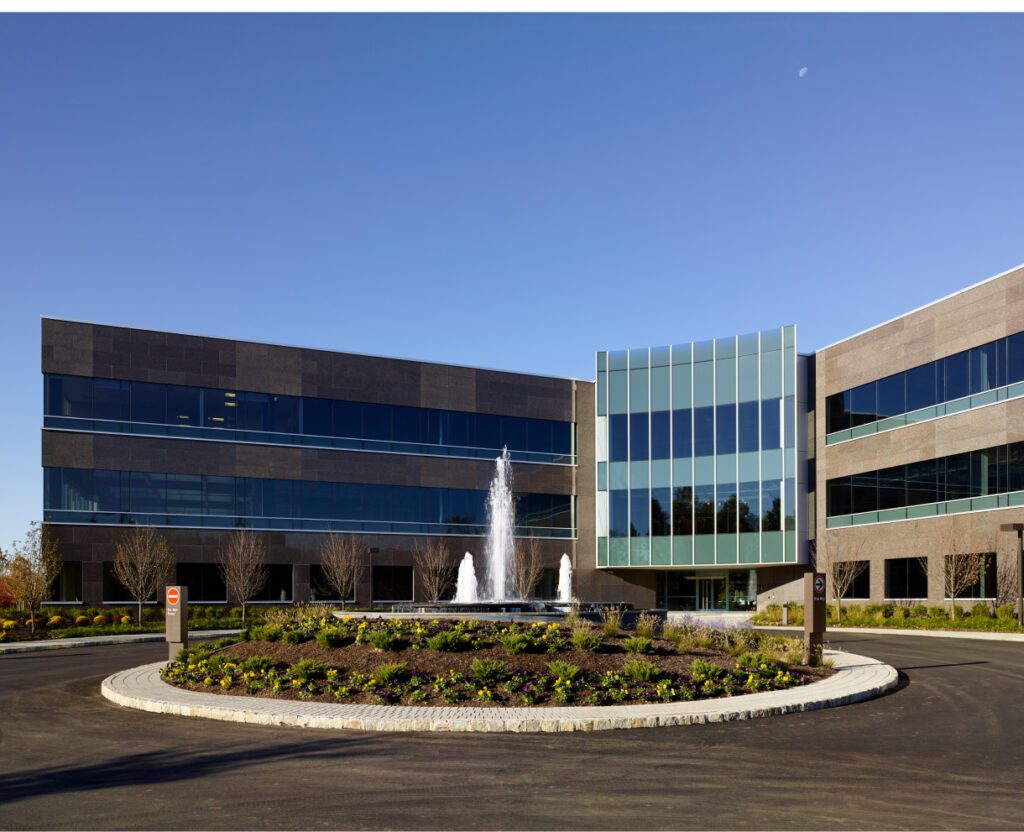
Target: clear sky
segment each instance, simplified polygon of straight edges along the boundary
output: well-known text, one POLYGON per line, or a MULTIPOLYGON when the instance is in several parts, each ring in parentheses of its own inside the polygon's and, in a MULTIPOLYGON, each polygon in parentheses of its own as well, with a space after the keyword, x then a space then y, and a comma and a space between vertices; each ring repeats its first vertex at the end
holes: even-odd
POLYGON ((687 341, 796 322, 800 349, 810 351, 1024 261, 1024 16, 380 15, 0 16, 0 371, 6 424, 0 438, 0 546, 41 516, 39 317, 43 315, 593 379, 595 350, 687 341))

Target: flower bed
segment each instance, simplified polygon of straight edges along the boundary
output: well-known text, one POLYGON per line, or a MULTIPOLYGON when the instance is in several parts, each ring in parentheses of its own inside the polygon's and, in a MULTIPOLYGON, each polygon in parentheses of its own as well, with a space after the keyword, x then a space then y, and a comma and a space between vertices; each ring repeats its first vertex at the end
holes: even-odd
MULTIPOLYGON (((981 602, 973 604, 969 609, 959 602, 955 620, 951 617, 948 603, 938 606, 927 606, 923 604, 893 603, 862 605, 845 601, 841 608, 841 617, 837 618, 835 605, 827 605, 827 622, 831 627, 879 627, 901 629, 953 630, 991 632, 1022 632, 1016 621, 1016 606, 1002 605, 994 608, 992 604, 981 602)), ((782 621, 782 607, 772 603, 752 617, 752 624, 764 626, 780 625, 782 621)), ((789 603, 788 624, 798 626, 803 624, 803 605, 789 603)))
POLYGON ((184 651, 162 671, 165 681, 188 689, 239 695, 353 703, 424 705, 602 705, 684 701, 790 688, 829 675, 830 669, 798 666, 801 644, 795 639, 743 630, 721 632, 705 627, 666 627, 663 631, 649 621, 639 632, 624 633, 613 625, 599 629, 580 621, 564 624, 345 619, 299 611, 292 620, 252 628, 241 641, 226 640, 184 651))
MULTIPOLYGON (((28 612, 14 608, 0 609, 0 643, 91 636, 100 636, 156 632, 161 632, 165 628, 163 607, 143 606, 143 622, 141 626, 137 623, 137 607, 100 608, 96 607, 47 608, 36 613, 34 632, 31 626, 28 612)), ((241 610, 236 607, 195 605, 190 610, 190 631, 213 629, 238 629, 242 627, 241 610)), ((248 618, 262 621, 262 610, 249 608, 248 618)))

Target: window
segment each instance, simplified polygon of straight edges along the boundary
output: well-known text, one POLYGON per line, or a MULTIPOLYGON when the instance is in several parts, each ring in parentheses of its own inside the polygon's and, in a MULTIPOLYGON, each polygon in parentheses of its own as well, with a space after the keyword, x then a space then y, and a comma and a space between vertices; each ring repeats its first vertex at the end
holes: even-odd
POLYGON ((741 402, 738 407, 739 431, 739 452, 756 452, 759 448, 759 403, 755 401, 741 402))
POLYGON ((927 572, 919 557, 886 559, 885 564, 885 598, 895 600, 923 600, 928 598, 928 585, 927 572))
POLYGON ((699 535, 704 534, 715 534, 715 493, 713 485, 699 485, 694 488, 695 500, 695 533, 699 535))
POLYGON ((730 404, 717 405, 716 431, 717 441, 716 452, 720 455, 736 453, 736 404, 730 404))
MULTIPOLYGON (((130 603, 135 601, 127 589, 120 582, 115 575, 112 561, 107 561, 102 563, 102 580, 103 588, 102 599, 104 603, 130 603)), ((151 601, 154 599, 146 599, 151 601)))
POLYGON ((696 408, 693 410, 694 426, 694 455, 698 457, 715 455, 714 442, 714 408, 710 406, 696 408))
POLYGON ((928 364, 906 371, 906 385, 907 411, 910 412, 932 406, 938 402, 939 398, 937 394, 936 379, 936 363, 928 364))
POLYGON ((654 488, 651 492, 651 536, 667 536, 671 534, 671 511, 670 488, 654 488))
POLYGON ((291 603, 293 586, 292 568, 291 564, 267 564, 268 579, 261 593, 252 600, 273 603, 291 603))
POLYGON ((870 598, 870 563, 866 561, 849 561, 837 563, 837 573, 840 569, 846 570, 848 574, 854 573, 852 580, 841 596, 843 600, 866 600, 870 598))
POLYGON ((649 459, 648 412, 630 414, 630 459, 640 461, 649 459))
POLYGON ((763 480, 761 486, 761 527, 763 532, 776 531, 781 531, 781 479, 763 480))
POLYGON ((732 534, 737 532, 737 502, 736 487, 734 483, 719 483, 717 487, 716 509, 717 521, 717 530, 719 534, 732 534))
POLYGON ((609 500, 610 507, 609 528, 610 537, 629 537, 629 492, 625 490, 611 490, 609 500))
POLYGON ((905 373, 900 373, 877 381, 877 415, 879 419, 900 414, 906 412, 905 373))
POLYGON ((877 417, 876 383, 872 382, 850 390, 850 427, 856 427, 860 425, 876 421, 877 417))
POLYGON ((51 587, 51 602, 70 603, 81 603, 82 597, 82 561, 62 561, 60 570, 51 587))
POLYGON ((214 564, 179 562, 176 566, 176 584, 188 587, 188 597, 190 603, 201 602, 206 603, 227 602, 227 591, 218 566, 214 564))
POLYGON ((624 462, 629 460, 628 443, 628 421, 629 417, 625 414, 614 414, 608 418, 609 440, 609 461, 614 462, 624 462))
POLYGON ((413 601, 413 566, 391 566, 373 565, 372 570, 372 601, 413 601))
POLYGON ((963 397, 970 393, 970 366, 968 353, 959 353, 945 358, 942 363, 945 381, 944 400, 947 401, 963 397))
MULTIPOLYGON (((946 569, 958 569, 965 573, 974 571, 976 567, 981 571, 977 580, 967 587, 958 592, 957 599, 991 600, 996 598, 997 578, 997 557, 995 553, 984 553, 977 556, 980 562, 976 565, 973 558, 961 556, 954 562, 954 556, 946 556, 946 569)), ((947 593, 946 600, 950 600, 947 593)), ((945 585, 948 593, 948 584, 945 585)))
POLYGON ((781 411, 780 399, 768 399, 761 402, 761 444, 763 449, 773 449, 782 447, 782 436, 780 419, 781 411))
POLYGON ((673 534, 680 536, 690 536, 693 532, 692 514, 693 506, 693 490, 691 486, 679 486, 674 489, 672 513, 673 525, 673 534))
POLYGON ((630 491, 631 508, 630 523, 630 537, 647 537, 650 532, 650 492, 646 489, 640 489, 630 491))
POLYGON ((673 422, 672 429, 673 458, 688 458, 692 456, 691 418, 693 413, 690 409, 672 411, 672 418, 673 422))
MULTIPOLYGON (((323 568, 320 564, 312 564, 310 568, 310 597, 312 602, 340 602, 337 591, 330 587, 323 568)), ((344 601, 353 603, 356 599, 354 587, 349 597, 344 601)))
POLYGON ((651 459, 667 459, 671 457, 670 450, 669 419, 669 411, 653 411, 651 415, 651 459))
POLYGON ((738 514, 738 531, 743 532, 757 532, 759 528, 760 505, 760 490, 758 481, 740 482, 739 491, 738 514))

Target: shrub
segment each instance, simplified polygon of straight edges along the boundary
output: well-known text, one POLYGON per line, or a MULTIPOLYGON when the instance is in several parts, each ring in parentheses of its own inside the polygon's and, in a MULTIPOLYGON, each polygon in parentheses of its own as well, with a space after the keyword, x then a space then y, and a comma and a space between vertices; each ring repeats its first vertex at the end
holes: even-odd
POLYGON ((598 650, 602 643, 602 637, 589 628, 579 627, 572 632, 572 643, 575 649, 591 652, 598 650))
POLYGON ((75 618, 74 622, 76 626, 85 626, 90 623, 90 619, 85 615, 79 615, 75 618))
POLYGON ((696 648, 695 640, 689 630, 686 628, 666 623, 663 628, 662 633, 663 638, 673 643, 680 654, 685 654, 693 652, 696 648))
POLYGON ((547 668, 552 675, 566 681, 573 681, 581 674, 581 667, 572 663, 560 660, 553 660, 547 663, 547 668))
POLYGON ((61 626, 65 623, 65 619, 60 615, 54 615, 47 621, 48 626, 55 627, 61 626))
POLYGON ((940 606, 934 606, 929 608, 929 617, 933 619, 943 619, 948 617, 947 611, 940 606))
POLYGON ((788 624, 794 626, 801 626, 804 622, 804 612, 802 604, 798 604, 793 602, 788 602, 786 606, 788 610, 788 624))
POLYGON ((99 626, 108 624, 109 620, 106 615, 100 614, 95 616, 92 620, 92 624, 99 626))
POLYGON ((520 633, 507 633, 498 639, 509 655, 516 655, 526 651, 530 645, 530 639, 526 634, 520 633))
POLYGON ((370 677, 376 684, 384 686, 389 685, 401 679, 405 672, 406 668, 405 663, 397 662, 387 662, 379 665, 373 672, 370 677))
POLYGON ((630 658, 623 666, 623 673, 631 679, 637 682, 647 682, 655 680, 662 675, 661 670, 652 662, 648 660, 639 658, 630 658))
POLYGON ((269 657, 263 656, 254 656, 242 661, 240 667, 243 673, 251 672, 260 673, 265 673, 273 667, 273 662, 269 657))
POLYGON ((660 617, 653 613, 644 612, 637 617, 634 628, 636 635, 652 639, 655 637, 661 628, 662 622, 660 617))
POLYGON ((771 666, 775 663, 773 659, 761 652, 757 651, 755 652, 745 652, 737 657, 736 662, 739 667, 757 669, 763 664, 771 666))
POLYGON ((928 616, 928 608, 922 604, 915 604, 910 609, 910 617, 915 618, 924 618, 928 616))
POLYGON ((695 680, 700 680, 709 679, 713 680, 724 674, 724 669, 709 661, 697 658, 691 664, 690 671, 695 680))
POLYGON ((481 658, 475 658, 471 665, 471 670, 474 676, 483 683, 491 685, 500 683, 510 676, 508 665, 503 661, 495 659, 481 658))
POLYGON ((307 634, 301 630, 292 629, 284 632, 282 638, 287 644, 301 644, 308 640, 307 634))
POLYGON ((981 618, 986 619, 991 617, 991 614, 989 605, 984 603, 975 603, 971 609, 971 616, 975 618, 981 618))
POLYGON ((274 642, 280 639, 282 634, 282 626, 275 624, 268 624, 262 626, 251 628, 249 631, 251 640, 274 642))
POLYGON ((996 613, 997 619, 1005 621, 1008 620, 1012 620, 1016 618, 1016 609, 1013 605, 1007 604, 998 606, 996 613))
POLYGON ((399 638, 396 632, 387 628, 374 630, 365 635, 365 641, 378 650, 386 651, 398 649, 399 644, 399 638))
POLYGON ((600 610, 601 624, 601 628, 604 635, 610 637, 619 635, 621 629, 621 625, 623 612, 621 608, 617 607, 605 607, 600 610))
POLYGON ((132 623, 132 618, 128 615, 124 615, 120 617, 120 623, 127 625, 132 623))
POLYGON ((653 645, 651 639, 641 636, 634 636, 627 639, 623 642, 624 649, 630 652, 640 654, 648 654, 653 652, 653 645))
POLYGON ((214 648, 219 649, 238 643, 239 639, 231 637, 222 637, 224 638, 217 639, 214 643, 214 648))
POLYGON ((782 619, 782 608, 780 604, 771 603, 767 605, 759 617, 759 623, 768 624, 780 624, 782 619))
POLYGON ((339 648, 345 643, 346 639, 337 629, 325 629, 316 634, 316 641, 322 648, 327 649, 339 648))
POLYGON ((289 673, 291 677, 304 683, 313 679, 325 677, 329 668, 327 663, 318 660, 304 659, 293 664, 289 669, 289 673))

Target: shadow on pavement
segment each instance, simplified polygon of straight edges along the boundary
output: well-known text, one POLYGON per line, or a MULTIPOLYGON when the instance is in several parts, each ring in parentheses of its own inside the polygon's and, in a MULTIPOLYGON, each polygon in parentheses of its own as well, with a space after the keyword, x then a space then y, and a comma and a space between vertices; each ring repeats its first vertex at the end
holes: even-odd
POLYGON ((197 754, 192 750, 173 750, 138 753, 79 766, 56 766, 0 779, 0 804, 51 794, 99 790, 114 787, 146 785, 188 780, 237 768, 289 758, 302 757, 310 761, 342 760, 366 753, 363 747, 371 740, 355 738, 339 743, 324 744, 322 740, 256 748, 221 749, 214 753, 197 754))
POLYGON ((991 664, 986 660, 979 660, 975 661, 969 661, 945 663, 918 665, 899 665, 898 670, 902 671, 907 670, 930 669, 965 666, 991 664))

